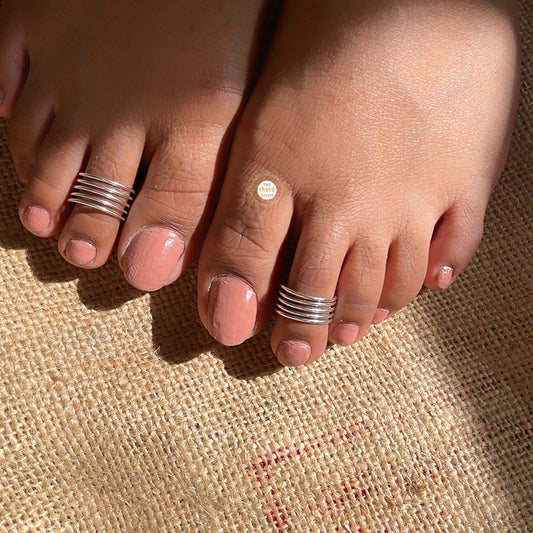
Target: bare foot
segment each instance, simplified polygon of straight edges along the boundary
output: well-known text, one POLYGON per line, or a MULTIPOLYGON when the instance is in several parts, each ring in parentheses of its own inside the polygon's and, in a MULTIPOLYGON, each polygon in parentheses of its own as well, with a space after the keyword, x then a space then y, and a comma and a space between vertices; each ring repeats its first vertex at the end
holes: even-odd
POLYGON ((260 329, 271 315, 280 281, 279 271, 286 239, 297 244, 287 285, 305 294, 320 297, 339 296, 332 325, 311 325, 278 317, 272 335, 272 348, 281 362, 289 366, 314 361, 325 351, 327 339, 345 346, 363 337, 370 328, 411 302, 424 284, 433 289, 446 289, 466 267, 482 236, 484 215, 491 191, 503 169, 513 123, 518 74, 517 32, 513 2, 413 1, 386 2, 343 0, 314 3, 286 0, 264 70, 238 127, 220 199, 199 260, 199 309, 202 320, 213 336, 226 345, 238 344, 260 329), (273 199, 261 199, 256 188, 265 179, 278 186, 273 199))
POLYGON ((81 169, 132 187, 141 161, 147 168, 147 176, 121 232, 118 253, 126 278, 139 289, 155 290, 177 278, 191 260, 197 257, 206 228, 217 159, 221 154, 221 144, 239 108, 248 80, 254 41, 263 9, 261 0, 135 1, 89 2, 78 0, 8 0, 1 13, 0 42, 0 116, 10 117, 10 148, 19 177, 26 183, 19 214, 25 227, 37 236, 48 237, 62 229, 58 248, 67 261, 83 268, 97 268, 107 261, 119 231, 119 222, 109 215, 77 205, 72 209, 67 199, 81 169))

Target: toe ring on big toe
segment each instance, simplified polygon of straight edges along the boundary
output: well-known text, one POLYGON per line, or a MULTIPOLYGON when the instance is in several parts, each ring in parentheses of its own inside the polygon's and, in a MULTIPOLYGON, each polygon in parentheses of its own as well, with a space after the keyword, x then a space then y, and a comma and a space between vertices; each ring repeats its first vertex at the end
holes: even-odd
POLYGON ((277 314, 285 318, 301 322, 312 324, 329 324, 332 320, 334 315, 337 297, 329 298, 323 298, 306 295, 282 285, 281 286, 279 292, 276 310, 277 314))
POLYGON ((126 186, 118 182, 87 173, 80 173, 72 192, 68 200, 70 202, 92 208, 105 213, 119 220, 124 221, 131 205, 135 192, 132 188, 126 186))

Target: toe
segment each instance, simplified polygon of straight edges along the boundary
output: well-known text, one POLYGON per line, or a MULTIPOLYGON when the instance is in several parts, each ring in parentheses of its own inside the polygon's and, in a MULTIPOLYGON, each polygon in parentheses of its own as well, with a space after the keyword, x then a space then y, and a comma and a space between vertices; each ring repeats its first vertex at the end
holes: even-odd
POLYGON ((273 295, 277 287, 277 276, 281 260, 280 251, 287 234, 292 214, 292 195, 282 179, 267 171, 259 164, 248 161, 249 153, 236 141, 215 215, 202 248, 199 265, 199 313, 204 324, 214 338, 226 345, 236 345, 241 343, 262 327, 271 316, 273 295))
POLYGON ((87 146, 87 141, 83 136, 75 134, 61 126, 57 119, 52 125, 41 146, 35 161, 27 171, 29 180, 26 184, 19 208, 19 215, 24 226, 35 235, 42 237, 49 237, 57 232, 64 222, 66 214, 65 205, 65 200, 84 159, 87 146))
MULTIPOLYGON (((58 243, 59 251, 67 261, 77 266, 88 268, 98 268, 106 262, 110 255, 120 227, 120 220, 110 215, 91 207, 75 204, 65 224, 58 243)), ((141 132, 132 130, 124 131, 116 131, 110 134, 102 141, 95 142, 85 172, 117 182, 128 187, 133 187, 142 155, 144 144, 144 137, 141 132)))
POLYGON ((457 206, 453 207, 443 215, 436 228, 429 250, 429 261, 424 283, 429 288, 435 290, 446 290, 464 269, 473 256, 479 245, 483 234, 484 208, 473 209, 469 206, 457 206))
MULTIPOLYGON (((9 133, 9 144, 12 157, 19 179, 24 183, 28 182, 33 175, 36 162, 41 146, 54 121, 54 113, 51 95, 47 92, 38 90, 35 83, 29 81, 17 103, 10 122, 9 133)), ((58 135, 50 137, 52 141, 58 135)))
POLYGON ((395 239, 390 246, 383 289, 373 323, 378 324, 410 303, 418 294, 423 285, 425 274, 427 269, 429 245, 431 236, 431 224, 426 227, 422 227, 419 231, 413 230, 412 234, 403 234, 395 239))
POLYGON ((177 279, 192 260, 198 258, 199 244, 206 231, 206 213, 210 211, 212 185, 218 150, 223 133, 219 130, 209 135, 204 125, 201 132, 191 133, 192 128, 187 128, 188 133, 187 140, 176 138, 159 144, 150 164, 146 178, 137 196, 121 233, 118 249, 119 262, 128 282, 140 290, 155 291, 177 279))
POLYGON ((17 100, 25 81, 27 69, 27 62, 25 50, 24 33, 20 28, 14 26, 11 21, 7 20, 2 22, 0 29, 0 117, 5 118, 10 118, 17 100))
POLYGON ((389 244, 388 240, 375 238, 371 240, 364 237, 358 237, 348 253, 343 265, 337 288, 338 298, 334 320, 330 326, 329 337, 332 342, 345 346, 349 345, 364 336, 368 330, 374 317, 381 294, 384 280, 389 244))
MULTIPOLYGON (((317 221, 305 223, 301 232, 287 284, 288 287, 305 295, 323 298, 333 298, 337 286, 342 265, 349 243, 348 236, 340 232, 336 232, 329 228, 327 221, 317 221)), ((328 332, 328 324, 310 324, 278 316, 272 332, 271 346, 276 356, 281 363, 287 366, 297 366, 317 360, 324 352, 327 346, 328 332)))

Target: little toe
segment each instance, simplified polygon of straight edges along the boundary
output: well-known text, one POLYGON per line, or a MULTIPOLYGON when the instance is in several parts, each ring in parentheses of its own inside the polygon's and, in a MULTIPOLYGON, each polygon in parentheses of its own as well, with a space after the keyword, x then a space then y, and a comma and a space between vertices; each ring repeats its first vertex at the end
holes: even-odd
MULTIPOLYGON (((329 224, 322 222, 316 224, 310 223, 304 224, 298 243, 287 284, 289 288, 307 296, 322 298, 333 298, 339 280, 339 276, 348 245, 348 236, 333 231, 324 229, 329 224)), ((315 361, 323 354, 327 346, 328 334, 328 323, 315 324, 278 316, 272 332, 271 346, 276 356, 281 363, 287 366, 298 366, 315 361)))
POLYGON ((373 320, 382 291, 385 273, 389 244, 388 240, 381 241, 376 238, 370 242, 367 238, 360 237, 356 239, 355 243, 348 253, 343 265, 337 288, 338 299, 334 319, 329 328, 329 337, 332 342, 343 346, 347 346, 362 338, 368 330, 373 320))
MULTIPOLYGON (((106 262, 110 255, 120 227, 120 219, 96 208, 75 204, 66 222, 60 237, 58 245, 59 251, 67 261, 77 266, 85 268, 98 268, 106 262)), ((104 141, 96 142, 84 172, 119 183, 127 187, 133 186, 142 155, 144 144, 144 137, 140 132, 134 131, 121 132, 117 131, 106 137, 104 141), (126 144, 123 139, 129 139, 126 144)))
POLYGON ((469 207, 454 206, 444 214, 438 224, 430 246, 428 266, 424 283, 427 287, 433 290, 445 290, 451 285, 467 265, 475 253, 483 236, 483 226, 484 212, 483 208, 473 209, 469 207))

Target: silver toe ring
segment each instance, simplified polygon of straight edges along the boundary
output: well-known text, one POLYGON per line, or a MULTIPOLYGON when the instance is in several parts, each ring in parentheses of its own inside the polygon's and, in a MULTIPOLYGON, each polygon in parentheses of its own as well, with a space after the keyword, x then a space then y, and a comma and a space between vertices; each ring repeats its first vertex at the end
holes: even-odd
POLYGON ((135 192, 133 189, 115 181, 111 180, 87 173, 80 173, 72 192, 67 202, 69 202, 93 208, 97 210, 105 213, 119 220, 124 221, 130 208, 135 192))
POLYGON ((334 315, 337 297, 329 298, 323 298, 306 295, 281 285, 278 298, 276 309, 277 314, 285 318, 301 322, 312 324, 329 324, 332 320, 334 315))

